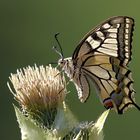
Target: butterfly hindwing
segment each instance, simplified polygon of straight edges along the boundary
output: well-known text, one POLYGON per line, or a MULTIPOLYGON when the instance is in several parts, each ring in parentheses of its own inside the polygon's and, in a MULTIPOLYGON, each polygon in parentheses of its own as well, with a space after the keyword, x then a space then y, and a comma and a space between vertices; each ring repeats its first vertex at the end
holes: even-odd
POLYGON ((75 76, 73 80, 74 83, 77 91, 78 92, 78 96, 81 102, 82 102, 86 101, 84 100, 87 99, 90 93, 90 88, 88 80, 86 76, 81 72, 79 76, 79 74, 75 74, 75 76))
POLYGON ((130 70, 123 66, 120 66, 118 61, 121 61, 116 58, 103 55, 99 56, 93 56, 88 59, 84 62, 84 66, 82 68, 83 72, 92 80, 98 90, 99 97, 100 97, 103 103, 106 108, 110 108, 114 107, 116 108, 118 113, 122 114, 125 108, 133 104, 134 106, 135 104, 133 100, 134 100, 134 96, 133 96, 135 92, 133 88, 133 80, 131 74, 132 74, 130 70), (95 57, 99 57, 98 62, 97 60, 94 64, 95 57), (93 65, 89 64, 89 62, 93 62, 93 65))

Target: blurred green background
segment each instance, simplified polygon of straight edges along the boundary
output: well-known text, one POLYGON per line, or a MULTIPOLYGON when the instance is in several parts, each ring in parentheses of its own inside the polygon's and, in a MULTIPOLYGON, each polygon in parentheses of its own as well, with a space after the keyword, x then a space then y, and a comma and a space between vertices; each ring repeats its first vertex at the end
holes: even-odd
MULTIPOLYGON (((140 1, 138 0, 115 0, 117 1, 109 0, 104 1, 99 0, 95 1, 95 0, 50 0, 0 0, 0 93, 0 140, 20 140, 20 133, 13 108, 12 103, 15 102, 12 95, 6 86, 10 73, 15 73, 16 69, 36 64, 39 65, 46 65, 51 62, 56 62, 59 57, 52 49, 52 46, 56 44, 54 38, 54 34, 59 31, 61 34, 59 38, 63 47, 63 50, 66 57, 71 56, 76 46, 85 33, 87 33, 90 29, 109 17, 119 15, 125 15, 133 17, 136 23, 133 40, 133 59, 130 67, 133 72, 133 77, 135 81, 134 86, 137 92, 135 96, 138 104, 140 104, 140 85, 139 87, 140 80, 139 75, 140 63, 139 65, 140 55, 139 39, 140 33, 140 1)), ((134 108, 129 110, 123 115, 117 115, 113 110, 109 115, 104 128, 105 140, 121 140, 125 139, 129 140, 136 139, 140 139, 140 112, 134 108)), ((76 91, 72 83, 71 83, 68 88, 72 92, 67 95, 67 103, 79 120, 96 120, 99 115, 103 112, 104 108, 100 103, 98 98, 95 93, 92 93, 87 103, 84 104, 80 103, 77 97, 76 91)))

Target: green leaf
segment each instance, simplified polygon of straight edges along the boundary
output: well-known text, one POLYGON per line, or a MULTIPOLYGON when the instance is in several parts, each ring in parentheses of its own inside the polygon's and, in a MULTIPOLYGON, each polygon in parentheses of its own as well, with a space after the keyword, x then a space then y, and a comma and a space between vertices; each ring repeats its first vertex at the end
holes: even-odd
POLYGON ((17 121, 18 121, 21 132, 21 140, 58 140, 59 138, 54 134, 50 131, 46 129, 41 128, 41 126, 36 125, 36 122, 30 118, 25 116, 26 115, 22 115, 24 114, 14 105, 14 108, 16 113, 17 121))

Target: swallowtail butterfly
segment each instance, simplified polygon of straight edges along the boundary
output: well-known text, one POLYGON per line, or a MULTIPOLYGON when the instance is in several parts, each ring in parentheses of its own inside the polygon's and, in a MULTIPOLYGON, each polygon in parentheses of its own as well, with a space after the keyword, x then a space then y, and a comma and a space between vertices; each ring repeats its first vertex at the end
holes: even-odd
POLYGON ((118 17, 113 17, 105 21, 95 28, 90 31, 81 41, 76 48, 72 56, 68 58, 64 58, 61 47, 60 45, 61 53, 61 59, 57 62, 60 66, 65 72, 69 78, 73 81, 76 87, 78 94, 78 96, 81 102, 85 102, 89 96, 90 92, 89 79, 93 82, 98 92, 98 94, 103 104, 107 109, 111 108, 115 108, 118 114, 122 114, 128 107, 134 106, 140 110, 140 108, 135 102, 134 95, 135 91, 133 88, 133 83, 132 74, 128 67, 128 65, 131 59, 131 53, 132 55, 131 48, 132 36, 134 21, 132 18, 124 16, 116 16, 118 17))

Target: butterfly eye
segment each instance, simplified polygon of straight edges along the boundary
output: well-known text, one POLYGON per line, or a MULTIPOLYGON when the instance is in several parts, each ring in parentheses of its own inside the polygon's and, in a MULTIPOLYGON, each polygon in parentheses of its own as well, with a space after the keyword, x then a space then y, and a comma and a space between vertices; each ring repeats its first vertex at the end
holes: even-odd
POLYGON ((61 60, 60 65, 64 65, 64 61, 62 61, 61 60))
POLYGON ((58 61, 58 63, 60 66, 64 66, 65 65, 65 61, 61 59, 58 61))

